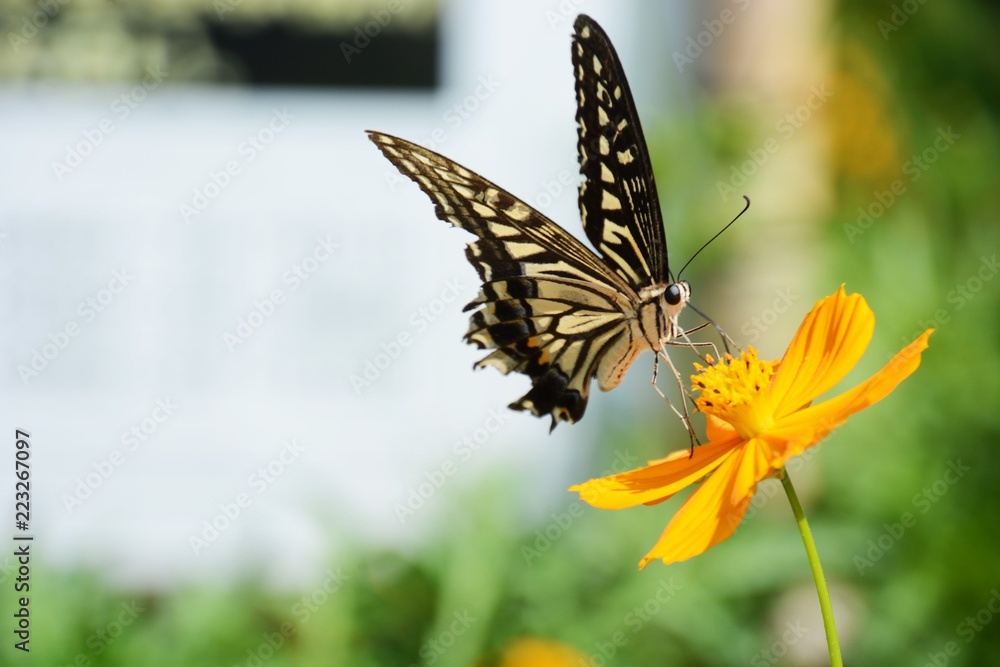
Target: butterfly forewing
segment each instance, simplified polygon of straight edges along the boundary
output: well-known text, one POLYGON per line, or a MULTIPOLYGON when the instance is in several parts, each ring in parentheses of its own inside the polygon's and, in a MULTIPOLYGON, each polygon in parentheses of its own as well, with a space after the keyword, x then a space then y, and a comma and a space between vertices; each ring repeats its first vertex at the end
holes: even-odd
POLYGON ((639 120, 631 94, 616 53, 603 29, 585 14, 576 19, 572 50, 572 59, 576 80, 578 141, 580 170, 585 178, 579 189, 579 205, 585 233, 607 262, 636 289, 667 281, 668 269, 662 219, 653 173, 639 120))
POLYGON ((468 245, 466 254, 484 282, 479 295, 466 309, 474 309, 466 339, 484 349, 496 349, 476 365, 493 365, 505 373, 518 370, 532 378, 532 389, 510 407, 552 416, 553 424, 581 419, 586 406, 591 379, 596 376, 602 390, 617 385, 631 361, 642 348, 638 347, 635 306, 639 300, 632 288, 580 242, 536 210, 484 178, 441 155, 400 138, 369 131, 370 138, 402 173, 412 179, 434 202, 438 217, 479 237, 468 245))

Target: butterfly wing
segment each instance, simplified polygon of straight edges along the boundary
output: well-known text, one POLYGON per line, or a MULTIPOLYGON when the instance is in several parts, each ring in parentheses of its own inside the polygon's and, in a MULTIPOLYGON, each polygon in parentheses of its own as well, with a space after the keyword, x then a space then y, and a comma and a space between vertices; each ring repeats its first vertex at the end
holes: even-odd
POLYGON ((633 288, 580 242, 542 214, 489 181, 445 157, 406 140, 370 130, 369 137, 399 171, 413 180, 433 200, 438 217, 479 237, 467 246, 466 254, 484 282, 479 296, 465 308, 474 310, 466 340, 492 352, 475 366, 492 365, 505 373, 522 372, 532 379, 532 389, 509 407, 552 417, 552 429, 561 421, 575 422, 583 416, 592 377, 606 390, 616 386, 637 354, 648 346, 638 327, 635 307, 639 300, 633 288))
POLYGON ((616 52, 603 29, 589 17, 582 14, 575 20, 572 55, 576 83, 579 162, 581 172, 585 179, 579 188, 579 205, 586 235, 608 263, 638 292, 642 287, 668 282, 669 273, 661 212, 652 169, 642 130, 629 87, 616 52))

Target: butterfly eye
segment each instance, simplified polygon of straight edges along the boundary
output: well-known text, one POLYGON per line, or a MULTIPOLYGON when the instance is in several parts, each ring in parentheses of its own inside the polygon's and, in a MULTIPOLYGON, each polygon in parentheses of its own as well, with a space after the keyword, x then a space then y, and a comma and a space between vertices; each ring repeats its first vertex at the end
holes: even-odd
POLYGON ((664 298, 669 305, 677 305, 681 300, 681 290, 677 284, 671 284, 666 290, 664 294, 664 298))

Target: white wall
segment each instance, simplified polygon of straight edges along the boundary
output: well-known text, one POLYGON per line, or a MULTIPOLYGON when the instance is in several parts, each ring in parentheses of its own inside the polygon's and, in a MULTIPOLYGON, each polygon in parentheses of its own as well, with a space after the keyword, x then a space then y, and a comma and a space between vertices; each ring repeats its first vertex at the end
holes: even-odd
MULTIPOLYGON (((460 341, 467 324, 460 307, 476 293, 475 274, 461 252, 468 236, 435 219, 429 201, 409 182, 390 183, 395 171, 366 140, 363 129, 377 129, 419 140, 440 128, 447 137, 437 148, 533 203, 575 233, 580 232, 573 186, 550 201, 545 186, 576 172, 569 38, 576 9, 560 23, 550 25, 559 3, 454 3, 445 8, 445 86, 435 94, 264 92, 158 85, 129 111, 115 100, 132 89, 53 86, 2 89, 0 233, 3 374, 4 429, 32 432, 32 527, 47 557, 65 566, 91 562, 121 582, 170 582, 262 565, 279 583, 310 574, 349 536, 402 545, 420 535, 485 472, 506 468, 522 473, 524 488, 511 496, 538 515, 571 501, 565 485, 584 478, 594 428, 561 426, 550 438, 547 422, 502 408, 527 390, 527 379, 469 370, 480 353, 460 341), (458 470, 417 515, 401 525, 394 507, 447 460, 458 470), (253 501, 238 520, 197 556, 188 539, 241 492, 253 501), (286 298, 245 343, 230 351, 223 337, 275 288, 286 298), (413 341, 369 387, 355 392, 350 379, 401 333, 413 341), (179 211, 232 160, 240 170, 203 211, 186 222, 179 211), (72 322, 80 329, 38 375, 24 380, 17 370, 72 322), (328 238, 339 246, 298 289, 283 277, 328 238), (114 126, 72 172, 56 176, 52 165, 101 127, 114 126), (253 472, 277 459, 290 439, 302 448, 262 494, 253 472), (488 425, 494 409, 508 419, 471 459, 454 444, 488 425), (446 111, 475 93, 481 78, 499 85, 460 125, 446 111), (132 427, 152 426, 158 399, 177 406, 138 447, 123 435, 132 427), (291 119, 259 153, 242 142, 281 122, 273 110, 285 110, 291 119), (425 328, 415 313, 430 307, 451 284, 458 296, 425 328), (98 480, 98 468, 112 471, 80 504, 65 505, 82 479, 98 480), (106 290, 117 270, 132 278, 118 294, 106 290), (111 296, 99 314, 79 304, 111 296)), ((629 69, 641 56, 636 2, 580 4, 607 27, 629 69)), ((655 97, 648 67, 637 66, 632 85, 639 99, 655 97)), ((622 397, 595 395, 587 420, 613 405, 627 405, 622 397)), ((629 384, 647 391, 648 360, 643 357, 629 384)))

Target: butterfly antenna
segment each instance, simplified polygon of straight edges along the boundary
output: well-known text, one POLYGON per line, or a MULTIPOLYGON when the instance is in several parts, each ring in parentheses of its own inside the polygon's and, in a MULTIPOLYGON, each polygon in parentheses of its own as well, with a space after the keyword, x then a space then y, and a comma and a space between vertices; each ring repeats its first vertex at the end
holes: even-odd
POLYGON ((697 308, 688 301, 687 307, 691 309, 703 318, 718 332, 724 348, 727 354, 732 354, 728 343, 733 342, 734 347, 736 345, 724 330, 711 318, 697 308))
POLYGON ((746 203, 746 204, 742 211, 731 221, 703 245, 688 261, 677 274, 677 280, 679 281, 682 273, 686 268, 698 255, 742 216, 750 207, 750 199, 745 194, 743 197, 746 203))

